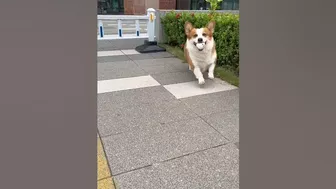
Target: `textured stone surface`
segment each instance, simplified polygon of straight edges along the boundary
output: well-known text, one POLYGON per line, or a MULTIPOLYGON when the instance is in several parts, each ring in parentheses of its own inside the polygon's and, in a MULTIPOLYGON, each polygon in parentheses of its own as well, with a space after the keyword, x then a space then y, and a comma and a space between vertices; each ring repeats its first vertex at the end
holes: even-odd
POLYGON ((140 67, 148 73, 153 75, 154 74, 168 73, 177 72, 185 72, 189 70, 188 68, 188 64, 185 64, 181 62, 181 60, 174 58, 159 58, 159 59, 139 60, 135 60, 134 62, 140 67))
POLYGON ((181 83, 167 85, 163 86, 177 98, 177 99, 186 98, 199 95, 209 94, 224 91, 228 91, 234 89, 236 89, 236 87, 228 84, 224 84, 217 82, 216 83, 217 79, 212 80, 210 79, 205 79, 205 84, 201 85, 199 85, 198 81, 193 81, 181 83))
POLYGON ((117 62, 113 62, 101 63, 97 64, 97 70, 98 74, 97 76, 98 80, 105 80, 121 78, 134 77, 148 75, 132 61, 119 61, 117 62))
POLYGON ((154 53, 148 53, 154 58, 163 58, 174 57, 174 55, 173 55, 168 52, 158 52, 154 53))
POLYGON ((111 62, 126 61, 131 59, 129 58, 125 55, 117 55, 115 56, 108 56, 98 57, 97 60, 98 63, 104 63, 109 62, 107 63, 111 62))
POLYGON ((97 141, 97 180, 100 180, 111 176, 111 174, 108 165, 107 161, 103 148, 100 138, 98 138, 97 141))
POLYGON ((168 73, 154 74, 151 76, 161 84, 163 85, 174 84, 180 83, 182 82, 197 81, 194 75, 191 71, 188 71, 184 72, 174 72, 168 73))
POLYGON ((167 103, 160 102, 156 102, 152 104, 141 104, 135 103, 131 105, 124 104, 116 105, 113 111, 106 111, 98 112, 98 128, 100 133, 102 137, 109 135, 114 135, 126 132, 135 132, 139 129, 145 128, 145 127, 154 123, 161 124, 167 123, 180 120, 184 120, 194 118, 198 116, 189 110, 184 104, 177 100, 166 102, 167 103))
POLYGON ((115 79, 98 81, 97 86, 97 90, 98 94, 112 92, 126 90, 141 88, 156 86, 157 86, 161 85, 156 80, 149 75, 145 76, 132 77, 115 79))
POLYGON ((136 54, 126 55, 132 60, 139 60, 152 59, 153 57, 149 54, 145 53, 147 54, 136 54))
POLYGON ((103 111, 124 111, 126 107, 131 106, 150 105, 159 106, 163 106, 173 101, 177 101, 176 98, 163 87, 161 86, 151 87, 145 88, 135 89, 124 91, 119 91, 111 93, 98 94, 97 99, 97 106, 98 112, 103 111))
POLYGON ((226 138, 232 142, 238 142, 239 140, 239 110, 237 109, 231 109, 223 112, 211 114, 203 116, 202 116, 206 121, 208 123, 218 131, 226 138))
POLYGON ((97 189, 115 189, 113 181, 111 177, 104 179, 98 181, 97 185, 97 189))
POLYGON ((214 113, 222 112, 226 110, 237 109, 239 109, 239 89, 233 89, 235 90, 226 91, 203 95, 180 99, 183 102, 189 107, 196 113, 199 115, 206 115, 214 113))
POLYGON ((227 142, 218 132, 214 130, 205 122, 199 118, 194 118, 194 119, 164 124, 152 124, 144 126, 132 132, 129 132, 102 138, 110 165, 112 170, 112 174, 115 175, 135 169, 150 165, 154 163, 170 159, 223 144, 227 142))
POLYGON ((207 188, 216 189, 239 189, 239 151, 234 144, 230 144, 221 146, 203 151, 162 163, 155 164, 152 166, 115 176, 115 182, 123 189, 190 189, 209 189, 207 188))

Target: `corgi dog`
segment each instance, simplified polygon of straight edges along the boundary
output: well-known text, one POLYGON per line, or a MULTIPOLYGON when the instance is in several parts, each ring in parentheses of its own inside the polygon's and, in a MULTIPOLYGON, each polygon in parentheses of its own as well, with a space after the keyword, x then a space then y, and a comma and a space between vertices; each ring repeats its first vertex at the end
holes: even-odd
POLYGON ((184 26, 186 36, 187 36, 186 42, 184 46, 184 55, 189 65, 189 70, 193 71, 194 74, 200 85, 206 84, 203 75, 204 72, 208 71, 208 79, 214 79, 214 71, 216 63, 217 58, 215 42, 213 36, 214 31, 215 27, 215 21, 210 21, 206 27, 200 28, 194 28, 192 24, 187 21, 184 26))

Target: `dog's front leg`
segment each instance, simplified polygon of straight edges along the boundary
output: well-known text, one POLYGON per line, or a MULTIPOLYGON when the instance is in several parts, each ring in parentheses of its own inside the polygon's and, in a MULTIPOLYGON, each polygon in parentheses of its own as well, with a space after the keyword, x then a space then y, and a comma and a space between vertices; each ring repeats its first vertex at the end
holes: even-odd
POLYGON ((211 63, 213 64, 210 64, 208 71, 208 78, 210 79, 214 79, 214 75, 215 63, 211 63))
POLYGON ((197 79, 198 79, 198 83, 201 85, 205 83, 205 81, 203 77, 203 75, 199 67, 195 67, 194 70, 194 74, 197 79))

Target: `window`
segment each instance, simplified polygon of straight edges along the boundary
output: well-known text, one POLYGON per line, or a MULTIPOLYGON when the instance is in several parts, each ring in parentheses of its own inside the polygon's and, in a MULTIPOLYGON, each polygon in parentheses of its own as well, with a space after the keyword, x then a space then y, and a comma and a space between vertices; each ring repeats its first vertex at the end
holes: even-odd
POLYGON ((124 12, 124 5, 123 0, 98 0, 98 7, 97 14, 119 14, 124 12))
MULTIPOLYGON (((221 10, 239 10, 239 0, 223 0, 219 5, 218 9, 219 8, 221 10)), ((210 9, 210 3, 209 3, 204 0, 190 0, 190 10, 206 10, 210 9)))
POLYGON ((239 10, 239 0, 223 0, 221 4, 221 9, 224 10, 239 10))

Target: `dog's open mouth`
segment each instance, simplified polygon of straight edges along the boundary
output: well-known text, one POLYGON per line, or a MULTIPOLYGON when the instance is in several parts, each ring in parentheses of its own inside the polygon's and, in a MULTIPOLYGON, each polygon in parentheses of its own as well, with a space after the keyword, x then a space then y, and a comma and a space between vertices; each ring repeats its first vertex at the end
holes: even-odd
POLYGON ((206 41, 203 43, 197 43, 195 42, 193 43, 195 46, 199 51, 203 51, 204 47, 205 46, 207 42, 206 41))

